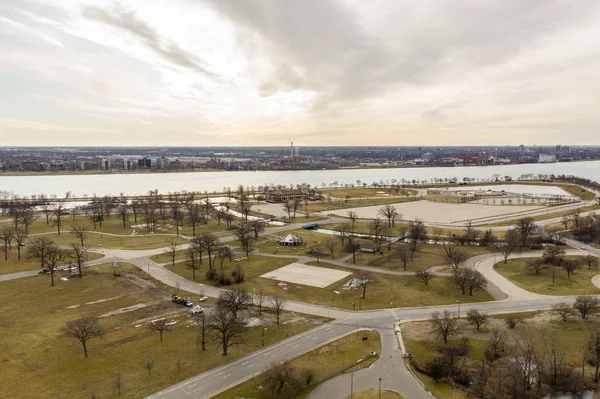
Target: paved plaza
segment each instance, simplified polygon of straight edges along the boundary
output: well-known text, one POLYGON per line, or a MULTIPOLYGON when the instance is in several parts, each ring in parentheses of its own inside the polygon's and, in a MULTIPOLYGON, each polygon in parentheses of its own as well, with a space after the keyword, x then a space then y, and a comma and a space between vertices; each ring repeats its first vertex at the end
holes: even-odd
POLYGON ((324 288, 350 275, 352 273, 332 269, 305 265, 306 264, 293 263, 275 270, 261 276, 263 278, 310 286, 324 288))

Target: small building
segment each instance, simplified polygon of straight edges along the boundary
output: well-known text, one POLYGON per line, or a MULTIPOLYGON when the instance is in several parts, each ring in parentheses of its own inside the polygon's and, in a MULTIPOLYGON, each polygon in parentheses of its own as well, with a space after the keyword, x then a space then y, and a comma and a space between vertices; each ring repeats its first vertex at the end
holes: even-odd
POLYGON ((360 249, 361 252, 375 253, 376 251, 376 246, 372 243, 368 242, 363 244, 362 245, 360 249))
POLYGON ((304 199, 304 193, 300 190, 276 190, 274 191, 270 191, 265 194, 265 197, 268 202, 282 202, 299 199, 304 199))
POLYGON ((277 241, 278 245, 283 246, 299 246, 303 245, 303 240, 301 237, 295 236, 291 234, 286 235, 288 236, 283 237, 281 236, 277 238, 277 241))

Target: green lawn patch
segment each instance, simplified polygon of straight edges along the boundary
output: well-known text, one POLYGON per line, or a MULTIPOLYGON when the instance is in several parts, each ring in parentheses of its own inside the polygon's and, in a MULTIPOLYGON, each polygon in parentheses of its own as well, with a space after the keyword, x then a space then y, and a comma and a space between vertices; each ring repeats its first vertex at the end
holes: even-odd
MULTIPOLYGON (((597 269, 588 270, 585 265, 568 279, 566 271, 561 270, 555 280, 555 284, 552 284, 552 278, 547 270, 542 270, 537 275, 534 271, 527 268, 527 262, 531 258, 524 258, 520 259, 510 259, 505 265, 502 261, 495 265, 494 269, 520 287, 529 291, 540 294, 549 295, 577 295, 600 294, 600 289, 592 284, 591 279, 600 273, 597 269)), ((586 258, 584 257, 566 257, 569 258, 586 258)))
MULTIPOLYGON (((18 260, 17 248, 13 247, 13 249, 8 251, 8 260, 4 261, 4 253, 0 251, 0 275, 32 270, 41 269, 40 261, 36 259, 27 259, 27 250, 24 246, 21 250, 21 260, 18 260)), ((105 256, 103 254, 88 252, 87 257, 88 261, 99 259, 105 256)))

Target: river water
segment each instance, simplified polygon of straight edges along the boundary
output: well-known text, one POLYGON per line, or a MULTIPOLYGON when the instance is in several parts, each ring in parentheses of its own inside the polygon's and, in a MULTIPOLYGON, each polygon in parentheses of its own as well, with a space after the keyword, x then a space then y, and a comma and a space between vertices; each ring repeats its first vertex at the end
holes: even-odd
POLYGON ((315 187, 334 182, 356 184, 357 180, 369 184, 375 181, 408 180, 429 180, 435 178, 459 178, 490 179, 495 175, 517 177, 526 174, 557 174, 574 175, 600 181, 600 162, 588 161, 568 163, 509 165, 497 166, 447 167, 416 168, 360 169, 293 171, 256 171, 222 172, 158 173, 78 175, 0 176, 0 191, 6 191, 19 196, 28 196, 38 194, 55 195, 62 198, 69 190, 74 196, 117 195, 124 193, 130 195, 145 194, 152 189, 164 194, 183 190, 205 192, 221 191, 225 187, 234 188, 240 184, 247 186, 260 186, 269 184, 284 185, 308 183, 315 187))

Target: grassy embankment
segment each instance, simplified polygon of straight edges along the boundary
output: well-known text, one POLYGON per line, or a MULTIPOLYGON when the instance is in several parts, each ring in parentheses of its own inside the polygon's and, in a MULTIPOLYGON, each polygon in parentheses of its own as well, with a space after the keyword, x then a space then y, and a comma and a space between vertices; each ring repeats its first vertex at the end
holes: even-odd
POLYGON ((357 188, 345 188, 323 189, 319 190, 324 196, 330 195, 335 198, 340 198, 344 199, 349 195, 351 199, 354 198, 382 197, 389 196, 413 196, 417 195, 417 190, 413 189, 400 189, 397 193, 395 189, 387 188, 378 188, 370 187, 362 188, 355 187, 357 188))
MULTIPOLYGON (((542 270, 537 274, 532 270, 527 268, 527 261, 532 258, 510 259, 506 264, 500 262, 495 265, 495 270, 523 289, 539 294, 550 295, 586 295, 591 294, 595 295, 600 294, 600 288, 596 287, 591 281, 592 278, 600 273, 597 268, 588 269, 587 265, 583 265, 568 279, 566 270, 560 270, 553 285, 551 274, 546 270, 542 270)), ((585 259, 585 257, 568 256, 567 259, 585 259)))
MULTIPOLYGON (((363 358, 372 351, 381 352, 380 335, 375 331, 359 331, 316 349, 290 361, 292 367, 298 374, 305 370, 310 370, 314 372, 314 378, 311 386, 294 397, 303 399, 319 384, 349 370, 352 365, 356 365, 354 371, 370 366, 377 358, 373 357, 356 364, 357 360, 363 358), (367 340, 362 339, 367 336, 367 340)), ((270 392, 266 392, 262 384, 265 377, 261 374, 214 397, 216 399, 244 398, 249 399, 267 399, 271 397, 270 392)))
MULTIPOLYGON (((565 211, 552 212, 541 215, 533 216, 532 217, 535 222, 537 222, 555 218, 559 218, 566 215, 570 214, 573 210, 563 210, 565 211)), ((516 224, 520 218, 526 216, 522 216, 515 219, 505 221, 491 224, 480 225, 476 226, 480 228, 492 227, 496 227, 511 226, 516 224)), ((587 212, 591 211, 600 210, 600 205, 591 205, 578 208, 581 212, 587 212)))
MULTIPOLYGON (((0 283, 0 335, 0 352, 3 360, 0 364, 1 397, 14 398, 60 397, 65 399, 88 397, 93 393, 102 398, 139 398, 254 351, 261 341, 261 327, 248 328, 242 344, 230 347, 230 355, 223 357, 217 343, 208 339, 206 352, 197 346, 197 328, 189 322, 188 309, 171 302, 169 293, 135 266, 121 263, 119 267, 121 277, 113 278, 111 265, 95 266, 87 269, 83 278, 66 281, 57 280, 57 286, 50 288, 48 276, 37 276, 0 283), (86 316, 99 317, 99 322, 106 331, 104 338, 88 341, 89 358, 84 358, 81 345, 75 340, 61 336, 59 330, 66 322, 86 316), (164 316, 175 322, 170 332, 165 332, 163 342, 147 328, 147 322, 164 316), (124 381, 123 394, 119 396, 113 384, 113 379, 119 373, 124 381), (144 365, 149 361, 155 361, 150 375, 144 365)), ((276 325, 272 314, 266 312, 262 323, 269 324, 269 333, 265 338, 267 346, 322 323, 321 319, 286 313, 283 324, 276 325)))

